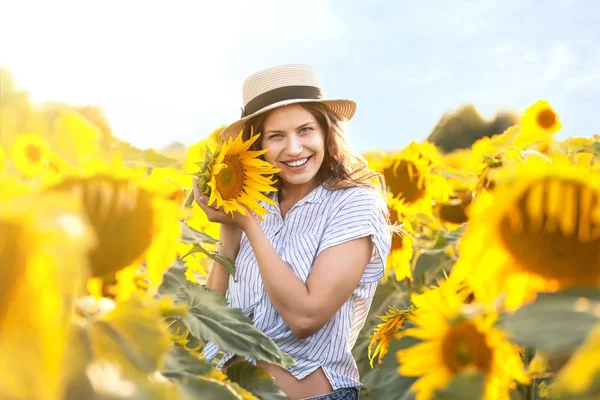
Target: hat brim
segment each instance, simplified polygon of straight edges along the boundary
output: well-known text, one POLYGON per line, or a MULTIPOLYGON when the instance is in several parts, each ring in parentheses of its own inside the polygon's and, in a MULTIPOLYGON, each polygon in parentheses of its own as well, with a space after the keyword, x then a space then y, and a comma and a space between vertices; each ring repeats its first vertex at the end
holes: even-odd
POLYGON ((347 121, 351 120, 355 113, 356 109, 356 104, 354 101, 345 99, 334 99, 330 100, 318 99, 291 99, 274 103, 238 120, 231 124, 221 131, 220 135, 223 140, 226 141, 230 138, 238 135, 242 130, 247 120, 256 116, 280 107, 292 104, 303 103, 320 103, 324 104, 343 121, 347 121))

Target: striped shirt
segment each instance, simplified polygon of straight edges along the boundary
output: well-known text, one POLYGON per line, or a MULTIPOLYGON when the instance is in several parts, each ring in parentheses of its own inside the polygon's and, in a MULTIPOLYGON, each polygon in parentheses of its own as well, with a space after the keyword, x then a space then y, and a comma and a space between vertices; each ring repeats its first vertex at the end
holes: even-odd
MULTIPOLYGON (((330 247, 355 239, 368 236, 374 243, 376 251, 353 293, 331 319, 317 332, 305 339, 297 339, 276 310, 266 293, 259 271, 258 264, 246 235, 242 235, 239 252, 236 259, 237 284, 231 276, 226 296, 231 307, 240 308, 246 316, 253 315, 253 324, 274 341, 282 351, 287 352, 297 363, 287 369, 295 378, 301 379, 322 367, 334 390, 346 387, 360 387, 358 369, 351 351, 365 322, 379 279, 384 276, 385 262, 391 246, 391 237, 382 214, 377 205, 375 194, 369 188, 357 187, 329 190, 320 185, 293 206, 283 220, 279 207, 264 202, 260 204, 269 212, 261 223, 261 228, 277 253, 303 282, 307 280, 316 259, 320 252, 330 247)), ((212 360, 220 351, 211 341, 204 350, 207 360, 212 360)), ((222 367, 235 354, 225 353, 218 366, 222 367)), ((278 195, 273 193, 271 198, 278 204, 278 195)), ((256 362, 247 357, 247 361, 256 362)))

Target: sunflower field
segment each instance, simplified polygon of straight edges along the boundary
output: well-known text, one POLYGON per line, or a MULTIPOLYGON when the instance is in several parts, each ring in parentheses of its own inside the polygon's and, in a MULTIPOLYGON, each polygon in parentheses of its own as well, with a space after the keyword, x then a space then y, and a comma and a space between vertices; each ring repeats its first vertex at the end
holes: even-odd
MULTIPOLYGON (((277 172, 260 163, 242 142, 219 143, 220 126, 178 157, 138 148, 115 138, 97 113, 64 105, 34 106, 25 93, 4 82, 0 87, 0 398, 14 400, 89 399, 286 399, 265 369, 247 362, 236 364, 223 373, 203 357, 203 347, 211 340, 222 350, 287 367, 295 362, 220 295, 203 285, 213 260, 235 274, 235 262, 219 253, 219 226, 208 221, 202 211, 188 200, 196 176, 206 193, 223 192, 225 179, 251 165, 270 175, 277 172), (238 171, 232 168, 231 155, 238 156, 238 171)), ((385 277, 380 283, 367 322, 353 350, 362 378, 361 399, 600 399, 600 135, 556 140, 561 127, 558 111, 542 100, 524 110, 518 122, 503 132, 476 141, 470 148, 442 154, 431 142, 413 142, 398 152, 371 152, 363 154, 372 169, 382 173, 387 183, 389 213, 401 232, 394 234, 385 277)), ((244 200, 258 199, 273 181, 257 173, 244 200)), ((219 195, 211 200, 223 206, 229 200, 219 195)))

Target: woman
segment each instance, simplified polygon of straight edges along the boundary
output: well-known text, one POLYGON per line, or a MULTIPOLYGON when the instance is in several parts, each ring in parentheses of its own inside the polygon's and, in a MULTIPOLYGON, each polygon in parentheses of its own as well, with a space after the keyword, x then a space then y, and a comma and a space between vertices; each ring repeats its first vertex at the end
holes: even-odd
MULTIPOLYGON (((250 130, 261 133, 256 149, 266 149, 264 159, 280 169, 278 176, 278 192, 271 195, 277 206, 263 203, 268 212, 261 223, 251 212, 245 217, 238 213, 233 218, 207 204, 207 198, 195 190, 195 199, 211 221, 221 223, 221 253, 236 260, 238 283, 217 263, 213 264, 205 285, 226 295, 232 307, 241 308, 254 324, 295 360, 296 364, 287 368, 260 362, 283 391, 293 399, 357 399, 360 385, 358 370, 351 351, 368 313, 378 280, 383 276, 391 240, 382 177, 368 170, 363 160, 348 151, 341 124, 351 119, 357 106, 350 100, 326 100, 315 74, 305 65, 285 65, 263 70, 249 77, 243 85, 244 106, 242 118, 222 131, 221 138, 226 139, 242 131, 247 140, 250 130)), ((243 358, 226 353, 219 366, 225 368, 243 358)), ((219 351, 211 342, 205 349, 206 358, 212 359, 219 351)))

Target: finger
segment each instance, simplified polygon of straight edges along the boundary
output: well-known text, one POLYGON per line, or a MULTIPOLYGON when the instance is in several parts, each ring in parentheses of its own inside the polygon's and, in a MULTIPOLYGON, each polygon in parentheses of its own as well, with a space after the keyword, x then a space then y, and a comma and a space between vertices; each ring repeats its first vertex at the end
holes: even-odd
POLYGON ((195 199, 199 206, 203 208, 210 208, 212 207, 208 206, 208 197, 204 195, 198 193, 198 194, 195 199))
POLYGON ((196 178, 194 178, 193 190, 194 194, 194 199, 195 199, 197 203, 199 199, 202 196, 199 189, 197 184, 198 180, 197 176, 196 178))

